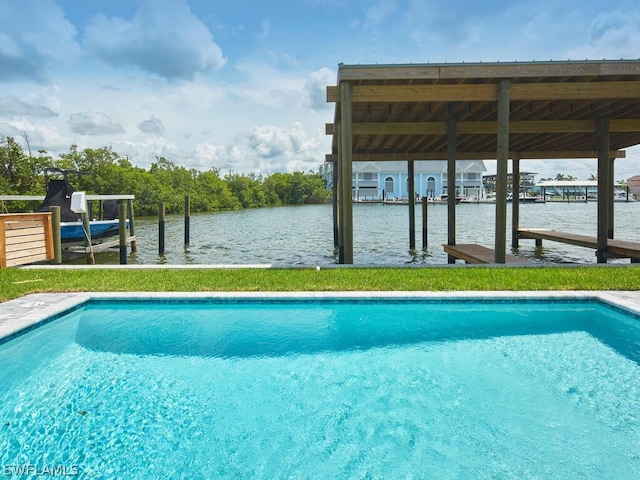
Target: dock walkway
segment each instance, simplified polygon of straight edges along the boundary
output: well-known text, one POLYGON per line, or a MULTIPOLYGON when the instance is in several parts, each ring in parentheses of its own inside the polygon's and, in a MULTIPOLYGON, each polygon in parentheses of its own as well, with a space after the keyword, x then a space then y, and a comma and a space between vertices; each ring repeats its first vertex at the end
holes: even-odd
MULTIPOLYGON (((451 257, 463 260, 467 263, 478 264, 491 264, 495 263, 495 250, 476 244, 459 244, 453 245, 443 244, 445 252, 451 257)), ((507 254, 505 259, 507 264, 515 265, 516 264, 524 265, 529 263, 526 259, 512 255, 507 254)))
MULTIPOLYGON (((546 240, 575 245, 594 249, 598 249, 597 237, 579 234, 570 233, 547 229, 531 228, 522 228, 517 230, 519 238, 535 239, 537 247, 542 245, 542 240, 546 240)), ((636 242, 614 239, 607 239, 607 256, 614 258, 630 258, 632 263, 640 263, 640 242, 636 242)))

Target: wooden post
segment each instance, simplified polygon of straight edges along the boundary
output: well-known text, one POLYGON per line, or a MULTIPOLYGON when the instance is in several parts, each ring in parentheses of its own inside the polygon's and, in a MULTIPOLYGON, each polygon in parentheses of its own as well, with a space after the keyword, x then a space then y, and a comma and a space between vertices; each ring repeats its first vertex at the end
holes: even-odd
POLYGON ((497 156, 496 195, 495 249, 495 262, 502 264, 506 263, 506 230, 507 204, 506 200, 507 194, 507 178, 509 143, 510 80, 499 80, 497 86, 498 90, 497 95, 497 156))
POLYGON ((165 247, 165 202, 160 202, 158 208, 159 213, 158 214, 159 218, 158 227, 158 251, 159 255, 164 255, 165 247))
POLYGON ((87 255, 87 264, 94 265, 95 263, 95 259, 92 244, 90 226, 89 218, 87 212, 80 215, 82 220, 84 231, 84 239, 85 251, 87 255))
POLYGON ((7 258, 6 231, 6 227, 5 222, 0 219, 0 269, 7 268, 8 259, 7 258))
POLYGON ((414 161, 408 161, 408 195, 409 217, 409 244, 410 250, 415 250, 415 190, 414 167, 414 161))
POLYGON ((127 202, 127 209, 129 221, 129 234, 132 238, 131 243, 131 250, 133 254, 137 251, 137 243, 135 239, 134 211, 133 206, 133 199, 128 199, 127 202))
POLYGON ((422 199, 422 226, 423 224, 422 233, 422 246, 423 250, 426 250, 428 245, 428 197, 424 196, 422 199))
POLYGON ((597 248, 596 253, 597 259, 597 263, 607 263, 606 255, 609 224, 609 202, 614 201, 610 191, 611 180, 609 177, 611 170, 609 167, 609 148, 610 144, 609 125, 609 119, 603 118, 598 120, 597 125, 598 149, 598 173, 597 220, 597 248))
POLYGON ((614 239, 614 185, 615 181, 614 172, 614 158, 610 158, 608 162, 609 174, 608 210, 608 222, 607 235, 609 239, 614 239))
POLYGON ((333 201, 332 205, 333 215, 333 225, 334 247, 335 249, 339 248, 339 224, 338 201, 338 162, 333 160, 332 165, 333 170, 332 173, 332 195, 333 201))
POLYGON ((353 230, 352 163, 353 159, 352 130, 352 103, 351 84, 347 82, 341 82, 340 87, 341 128, 340 135, 340 160, 341 166, 339 176, 341 180, 341 204, 340 215, 342 232, 341 233, 342 242, 340 249, 342 254, 340 263, 345 264, 353 264, 353 230))
POLYGON ((127 265, 127 247, 126 208, 125 204, 119 201, 118 206, 119 230, 119 255, 120 265, 127 265))
POLYGON ((61 223, 60 206, 51 206, 50 210, 52 213, 51 219, 52 223, 52 233, 53 239, 54 253, 53 264, 62 264, 61 228, 60 223, 61 223))
POLYGON ((512 160, 512 237, 511 244, 513 248, 519 248, 519 241, 518 237, 520 204, 519 200, 520 192, 520 160, 518 156, 514 156, 512 160))
MULTIPOLYGON (((456 167, 457 145, 457 126, 455 118, 449 118, 447 125, 447 197, 448 219, 448 245, 456 245, 456 214, 455 210, 456 194, 456 167)), ((448 254, 448 264, 455 264, 455 257, 448 254)))
POLYGON ((188 246, 190 242, 190 196, 185 196, 185 202, 184 225, 184 246, 188 246))

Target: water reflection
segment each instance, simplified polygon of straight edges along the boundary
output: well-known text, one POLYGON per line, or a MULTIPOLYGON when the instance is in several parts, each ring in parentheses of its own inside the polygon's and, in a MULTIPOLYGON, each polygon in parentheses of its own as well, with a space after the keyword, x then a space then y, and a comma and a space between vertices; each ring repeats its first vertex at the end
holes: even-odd
MULTIPOLYGON (((338 263, 338 253, 333 244, 332 205, 294 206, 191 215, 190 245, 184 247, 184 218, 179 215, 166 216, 165 255, 158 255, 158 231, 157 218, 136 218, 137 253, 129 255, 128 262, 134 264, 270 264, 280 266, 305 266, 330 265, 338 263)), ((354 206, 354 265, 390 266, 446 264, 448 259, 441 245, 447 242, 447 207, 443 205, 430 205, 428 215, 428 248, 409 249, 408 209, 404 206, 360 205, 354 206)), ((521 204, 520 226, 524 228, 547 228, 576 233, 597 235, 597 203, 565 203, 521 204)), ((456 243, 475 243, 493 248, 495 231, 495 206, 488 204, 460 204, 456 211, 456 243)), ((520 246, 513 253, 538 262, 567 263, 596 263, 594 251, 586 248, 545 241, 542 247, 536 247, 533 240, 520 240, 520 246)), ((640 240, 640 202, 615 204, 615 238, 631 240, 640 240)), ((96 254, 98 263, 119 263, 118 251, 96 254)), ((422 245, 421 205, 416 205, 416 245, 422 245)), ((507 232, 511 231, 510 212, 508 208, 507 232)), ((612 262, 629 263, 624 258, 612 262)))

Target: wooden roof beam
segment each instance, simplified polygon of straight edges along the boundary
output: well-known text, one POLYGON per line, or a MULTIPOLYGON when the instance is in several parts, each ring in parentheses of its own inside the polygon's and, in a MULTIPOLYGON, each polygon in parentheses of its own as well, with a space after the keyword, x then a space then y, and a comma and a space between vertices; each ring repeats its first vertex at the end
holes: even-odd
MULTIPOLYGON (((406 102, 497 101, 497 86, 493 83, 486 84, 464 84, 400 85, 361 85, 353 86, 352 102, 356 103, 369 102, 382 102, 391 103, 406 102)), ((640 81, 622 81, 608 82, 552 82, 530 83, 511 83, 510 96, 510 101, 527 100, 586 100, 632 98, 640 98, 640 81)), ((327 86, 327 102, 339 102, 339 86, 327 86)))
MULTIPOLYGON (((446 160, 446 152, 433 152, 429 153, 360 153, 354 154, 353 161, 404 161, 408 160, 421 161, 439 161, 446 160)), ((517 151, 509 152, 509 158, 517 156, 521 159, 585 159, 594 158, 595 150, 573 151, 556 150, 552 151, 543 150, 545 151, 517 151)), ((457 160, 495 160, 495 152, 460 152, 457 156, 457 160)), ((626 158, 626 153, 622 150, 613 150, 608 154, 613 158, 626 158)), ((326 154, 326 161, 331 162, 337 156, 330 154, 326 154)))
MULTIPOLYGON (((440 152, 418 153, 355 153, 353 156, 353 161, 405 161, 409 160, 420 161, 437 161, 446 160, 446 151, 440 152)), ((509 158, 517 157, 521 159, 585 159, 596 158, 598 152, 594 150, 571 151, 567 150, 541 150, 539 151, 509 151, 509 158)), ((458 160, 495 160, 496 152, 488 152, 460 152, 456 155, 458 160)), ((609 158, 626 158, 626 152, 623 150, 613 150, 609 152, 609 158)), ((325 158, 327 162, 333 161, 335 156, 331 154, 327 154, 325 158)))
MULTIPOLYGON (((377 122, 361 123, 353 122, 353 135, 446 135, 446 122, 377 122)), ((596 120, 533 120, 531 121, 510 121, 510 133, 516 134, 525 133, 596 133, 596 120)), ((478 122, 458 122, 457 127, 458 134, 491 134, 497 132, 497 121, 480 121, 478 122)), ((610 124, 610 132, 640 132, 640 119, 611 119, 610 124)), ((324 130, 327 135, 333 135, 334 131, 333 124, 327 123, 324 130)))

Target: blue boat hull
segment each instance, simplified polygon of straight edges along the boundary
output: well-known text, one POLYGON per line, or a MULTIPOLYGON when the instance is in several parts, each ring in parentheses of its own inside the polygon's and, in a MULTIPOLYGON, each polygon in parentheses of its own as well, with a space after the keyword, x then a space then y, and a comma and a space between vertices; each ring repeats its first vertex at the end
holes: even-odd
MULTIPOLYGON (((119 220, 107 220, 105 221, 96 221, 90 222, 90 230, 91 238, 102 238, 117 235, 119 230, 119 220)), ((83 226, 81 222, 61 222, 61 240, 66 242, 73 241, 82 241, 85 237, 83 226)))

